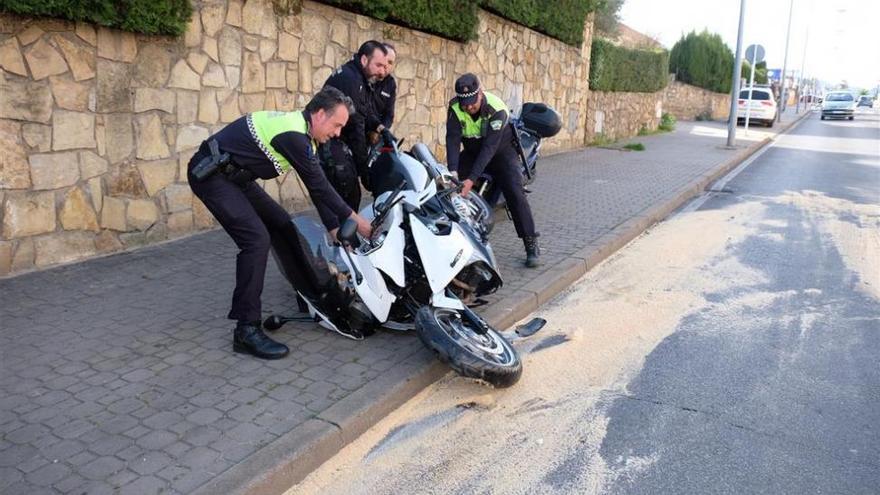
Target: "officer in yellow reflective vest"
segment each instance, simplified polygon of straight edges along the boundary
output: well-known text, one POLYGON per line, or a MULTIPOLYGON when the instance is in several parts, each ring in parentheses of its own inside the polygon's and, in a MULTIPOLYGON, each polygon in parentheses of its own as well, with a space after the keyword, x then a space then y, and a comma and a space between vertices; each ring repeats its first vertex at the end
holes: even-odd
POLYGON ((450 171, 456 172, 463 181, 462 195, 468 195, 477 179, 485 172, 490 174, 503 193, 518 236, 523 239, 526 255, 526 267, 539 267, 539 250, 532 212, 523 188, 520 159, 513 140, 513 130, 509 122, 509 111, 503 101, 493 94, 483 91, 476 75, 468 73, 461 76, 455 83, 456 97, 451 100, 448 113, 446 131, 447 162, 450 171))
POLYGON ((266 359, 278 359, 290 352, 286 346, 267 337, 261 327, 261 296, 270 245, 270 232, 289 223, 290 215, 255 182, 255 178, 272 179, 294 168, 306 187, 324 225, 333 234, 347 217, 356 220, 360 234, 370 236, 371 225, 350 208, 328 182, 316 158, 317 145, 339 135, 352 109, 351 100, 334 88, 324 88, 299 112, 255 112, 239 118, 204 141, 189 163, 188 180, 193 191, 233 239, 239 249, 236 264, 236 284, 228 318, 238 321, 233 333, 233 350, 266 359), (224 165, 216 173, 202 174, 203 169, 218 170, 204 166, 223 161, 224 165))

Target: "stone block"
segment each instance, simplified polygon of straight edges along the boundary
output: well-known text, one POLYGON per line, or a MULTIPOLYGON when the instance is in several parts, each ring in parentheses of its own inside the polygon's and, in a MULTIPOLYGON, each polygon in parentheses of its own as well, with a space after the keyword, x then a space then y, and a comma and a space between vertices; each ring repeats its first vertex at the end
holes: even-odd
POLYGON ((240 66, 241 62, 242 48, 240 36, 239 32, 229 27, 226 27, 221 30, 218 41, 218 46, 220 62, 225 66, 240 66))
POLYGON ((226 23, 232 26, 241 27, 242 23, 242 0, 230 0, 228 3, 228 8, 226 16, 226 23))
POLYGON ((18 75, 27 77, 28 73, 20 49, 19 43, 15 37, 11 37, 0 44, 0 68, 18 75))
POLYGON ((88 180, 88 185, 89 191, 95 211, 99 213, 102 211, 103 201, 103 186, 101 177, 94 177, 88 180))
POLYGON ((126 212, 126 204, 124 200, 106 195, 103 199, 103 207, 101 211, 101 219, 100 226, 104 229, 110 229, 122 232, 127 231, 126 212))
POLYGON ((132 123, 132 115, 128 113, 120 113, 118 114, 110 114, 104 115, 105 127, 104 136, 105 134, 106 155, 110 162, 115 164, 129 158, 134 146, 134 137, 132 123))
POLYGON ((0 276, 10 273, 12 264, 13 256, 13 243, 10 241, 0 241, 0 276))
POLYGON ((151 88, 137 88, 135 92, 134 107, 134 111, 138 113, 150 110, 160 110, 167 113, 174 113, 176 95, 172 90, 151 88))
MULTIPOLYGON (((307 54, 303 54, 298 62, 299 74, 299 91, 305 94, 312 94, 312 77, 311 56, 307 54)), ((323 80, 320 84, 323 85, 323 80)))
POLYGON ((45 40, 40 40, 25 52, 25 58, 29 67, 34 80, 40 80, 52 75, 62 74, 69 69, 61 54, 45 40))
POLYGON ((193 218, 194 224, 197 229, 206 229, 211 228, 216 224, 213 216, 210 212, 197 197, 193 197, 192 206, 193 218))
POLYGON ((91 151, 82 151, 79 153, 80 173, 81 179, 88 179, 105 174, 108 170, 108 164, 105 159, 91 151))
POLYGON ((198 91, 200 88, 200 75, 194 71, 186 62, 185 60, 181 59, 174 66, 171 71, 170 79, 168 83, 168 87, 186 89, 198 91))
POLYGON ((187 57, 187 61, 191 68, 197 73, 201 75, 204 71, 209 59, 207 55, 197 52, 191 52, 187 57))
POLYGON ((64 152, 62 153, 40 154, 33 154, 29 158, 32 186, 33 190, 51 190, 69 186, 75 184, 79 179, 78 152, 64 152))
POLYGON ((254 52, 258 51, 260 40, 259 36, 247 34, 242 34, 242 43, 245 50, 254 52))
POLYGON ((124 247, 115 233, 109 230, 104 230, 94 238, 96 250, 97 248, 98 253, 106 253, 118 251, 124 247))
POLYGON ((96 107, 99 113, 132 112, 132 64, 121 63, 100 59, 97 62, 97 79, 96 107))
POLYGON ((134 63, 133 74, 134 80, 141 84, 146 86, 159 88, 164 86, 169 77, 171 65, 171 55, 167 47, 163 45, 152 43, 147 43, 140 50, 134 63))
POLYGON ((296 61, 299 59, 300 41, 298 38, 290 34, 284 32, 280 32, 278 38, 277 58, 287 61, 296 61))
POLYGON ((173 213, 192 209, 193 197, 194 197, 192 191, 188 185, 184 184, 172 184, 165 188, 164 192, 166 211, 173 213))
POLYGON ((266 93, 258 93, 256 94, 239 95, 239 103, 241 110, 244 114, 259 111, 265 109, 266 101, 266 93))
POLYGON ((96 65, 96 58, 94 48, 80 42, 75 41, 61 34, 56 34, 52 38, 61 50, 65 58, 75 80, 80 81, 91 79, 95 77, 96 65))
POLYGON ((262 32, 263 16, 266 11, 265 4, 265 0, 248 0, 244 5, 241 14, 241 27, 247 32, 253 34, 259 34, 262 32))
POLYGON ((34 247, 33 238, 19 239, 12 259, 11 270, 13 272, 17 272, 28 269, 33 268, 34 264, 34 247))
POLYGON ((194 221, 193 218, 193 214, 191 210, 186 210, 184 211, 174 212, 169 215, 167 219, 167 227, 170 234, 175 235, 179 235, 183 233, 190 232, 193 230, 194 221))
POLYGON ((189 48, 198 46, 201 44, 202 28, 200 19, 198 15, 192 15, 186 29, 184 36, 184 45, 189 48))
POLYGON ((99 230, 95 212, 85 193, 79 187, 73 187, 66 196, 60 214, 60 221, 64 230, 88 230, 97 232, 99 230))
POLYGON ((141 200, 133 199, 127 201, 127 206, 126 217, 128 225, 135 230, 144 231, 156 223, 159 217, 159 210, 154 200, 141 200))
POLYGON ((322 88, 325 82, 332 72, 331 68, 326 66, 315 70, 312 73, 312 81, 311 88, 322 88))
POLYGON ((63 109, 82 112, 88 111, 94 94, 92 88, 89 84, 85 84, 77 83, 71 80, 68 74, 63 76, 54 76, 50 77, 50 84, 58 107, 63 109))
POLYGON ((67 110, 56 110, 53 115, 52 121, 53 145, 53 150, 64 150, 80 148, 96 148, 95 133, 95 115, 91 113, 66 111, 67 110))
POLYGON ((276 41, 269 39, 261 39, 259 45, 259 53, 261 62, 265 63, 271 59, 275 54, 277 50, 276 41))
POLYGON ((77 22, 75 28, 75 32, 77 36, 85 41, 93 47, 97 46, 97 34, 95 29, 93 25, 89 23, 83 22, 77 22))
POLYGON ((141 162, 137 164, 144 186, 148 195, 153 197, 169 184, 173 183, 177 175, 177 162, 173 159, 148 162, 141 162))
POLYGON ((213 4, 203 5, 200 12, 204 36, 215 36, 218 31, 222 28, 226 14, 226 5, 222 2, 213 4))
POLYGON ((61 232, 34 238, 35 264, 38 268, 72 261, 94 255, 96 251, 94 239, 94 235, 86 232, 61 232))
POLYGON ((327 20, 325 18, 317 16, 311 16, 303 20, 302 31, 302 47, 306 53, 316 56, 323 56, 325 48, 329 41, 328 37, 329 27, 327 20))
POLYGON ((48 123, 51 117, 53 101, 51 92, 48 83, 44 81, 39 82, 27 80, 16 80, 0 78, 0 118, 44 123, 48 123))
POLYGON ((266 88, 285 88, 287 84, 286 78, 287 66, 286 62, 271 62, 267 64, 266 79, 266 88))
POLYGON ((202 90, 199 95, 199 107, 198 118, 199 122, 210 124, 213 124, 217 122, 219 118, 219 108, 217 103, 216 92, 215 90, 202 90))
POLYGON ((142 114, 135 117, 136 137, 136 157, 145 160, 150 160, 169 157, 170 153, 163 130, 160 118, 155 114, 142 114))
POLYGON ((181 152, 179 151, 198 147, 203 141, 209 137, 209 131, 203 127, 195 125, 187 125, 179 127, 176 143, 176 151, 181 152))
POLYGON ((220 121, 224 123, 229 123, 240 117, 242 113, 239 106, 239 99, 237 93, 233 91, 229 91, 224 98, 219 92, 218 95, 218 99, 220 102, 220 121))
POLYGON ((239 86, 241 78, 241 68, 234 66, 228 66, 224 69, 226 76, 227 83, 226 87, 230 89, 235 89, 239 86))
POLYGON ((140 173, 134 165, 126 164, 113 168, 110 173, 104 176, 105 184, 107 190, 106 194, 113 196, 143 197, 147 197, 147 193, 140 176, 140 173))
POLYGON ((218 88, 226 87, 226 76, 221 66, 217 64, 212 63, 207 66, 206 70, 202 76, 202 85, 206 87, 220 87, 218 88))
POLYGON ((6 120, 0 120, 0 168, 0 190, 7 189, 27 189, 31 187, 30 170, 28 163, 27 154, 20 134, 22 126, 17 122, 6 120))
POLYGON ((244 56, 244 63, 242 69, 242 80, 241 87, 243 93, 257 93, 264 92, 266 87, 265 82, 265 73, 263 65, 258 54, 250 52, 246 52, 244 56))
POLYGON ((190 91, 177 91, 177 124, 188 124, 193 122, 196 120, 198 108, 198 94, 190 91))
POLYGON ((98 57, 120 62, 134 62, 137 56, 137 43, 134 33, 99 27, 97 37, 97 53, 98 57))
POLYGON ((32 24, 25 30, 18 34, 18 39, 22 45, 28 45, 36 41, 42 37, 45 32, 36 25, 32 24))
POLYGON ((51 150, 51 126, 39 124, 31 124, 29 123, 22 126, 22 136, 26 144, 40 152, 46 152, 51 150))
POLYGON ((3 203, 3 227, 2 234, 4 239, 11 239, 46 233, 54 231, 56 227, 56 213, 54 192, 46 192, 11 194, 6 194, 3 203))

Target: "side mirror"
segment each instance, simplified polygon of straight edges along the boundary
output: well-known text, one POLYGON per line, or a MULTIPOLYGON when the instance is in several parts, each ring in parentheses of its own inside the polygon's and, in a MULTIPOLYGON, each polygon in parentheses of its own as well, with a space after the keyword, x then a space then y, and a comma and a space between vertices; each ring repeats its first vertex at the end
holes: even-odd
POLYGON ((357 222, 350 218, 344 221, 344 222, 337 232, 337 239, 344 245, 358 245, 357 230, 357 222))

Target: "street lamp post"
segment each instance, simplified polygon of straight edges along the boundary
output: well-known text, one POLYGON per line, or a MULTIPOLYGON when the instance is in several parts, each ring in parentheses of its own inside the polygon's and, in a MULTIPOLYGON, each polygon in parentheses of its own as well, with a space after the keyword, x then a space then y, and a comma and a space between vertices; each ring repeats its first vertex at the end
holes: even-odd
POLYGON ((777 122, 781 122, 781 113, 785 110, 787 99, 786 84, 787 62, 792 16, 794 0, 791 0, 786 38, 784 58, 783 69, 781 77, 782 84, 781 97, 781 111, 777 111, 777 122))
POLYGON ((740 76, 742 60, 742 43, 744 23, 744 17, 746 0, 740 0, 740 10, 737 39, 734 68, 733 66, 731 97, 728 124, 727 147, 734 147, 735 143, 737 116, 737 103, 740 87, 740 76))

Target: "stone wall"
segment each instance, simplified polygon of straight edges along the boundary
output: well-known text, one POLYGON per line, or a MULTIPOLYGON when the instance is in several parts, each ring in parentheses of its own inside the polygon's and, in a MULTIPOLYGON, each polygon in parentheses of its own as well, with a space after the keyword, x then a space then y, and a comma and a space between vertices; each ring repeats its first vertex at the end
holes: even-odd
POLYGON ((613 141, 637 135, 643 129, 650 131, 654 130, 658 127, 662 111, 662 92, 650 93, 618 92, 610 92, 590 91, 586 123, 586 143, 595 143, 607 140, 613 141))
POLYGON ((672 80, 674 75, 670 74, 671 81, 663 93, 663 111, 672 114, 679 120, 694 120, 699 117, 711 116, 711 120, 726 120, 729 113, 730 98, 729 94, 716 93, 705 89, 672 80))
MULTIPOLYGON (((462 44, 307 1, 301 14, 277 17, 268 0, 194 0, 195 13, 183 38, 138 35, 59 20, 23 18, 0 13, 0 210, 0 275, 61 263, 156 242, 215 226, 213 218, 191 193, 185 179, 185 166, 201 140, 244 113, 266 109, 301 109, 334 68, 347 60, 360 43, 371 38, 392 40, 399 48, 396 76, 399 81, 396 133, 411 143, 422 140, 444 157, 446 106, 455 77, 468 70, 481 75, 486 88, 499 94, 515 109, 524 101, 545 101, 562 114, 565 126, 560 134, 545 144, 548 152, 583 146, 592 20, 586 24, 584 48, 575 48, 481 11, 479 41, 462 44)), ((309 201, 295 173, 264 183, 264 188, 291 210, 306 208, 309 201)))

